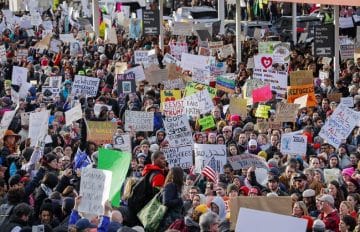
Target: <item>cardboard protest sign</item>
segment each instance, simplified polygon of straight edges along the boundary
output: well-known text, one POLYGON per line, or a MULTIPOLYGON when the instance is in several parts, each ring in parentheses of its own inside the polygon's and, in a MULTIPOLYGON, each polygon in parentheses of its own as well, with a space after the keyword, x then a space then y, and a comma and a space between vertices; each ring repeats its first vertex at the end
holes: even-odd
POLYGON ((270 106, 266 105, 258 105, 256 112, 255 117, 261 118, 265 118, 265 119, 269 118, 269 111, 271 108, 270 106))
POLYGON ((161 90, 160 93, 160 99, 161 103, 163 103, 169 101, 173 101, 181 99, 181 90, 161 90))
POLYGON ((276 117, 275 115, 276 121, 285 122, 295 122, 297 117, 298 109, 300 105, 296 104, 282 102, 278 102, 276 106, 276 117))
POLYGON ((327 94, 327 97, 331 103, 333 100, 334 102, 339 103, 341 99, 342 95, 342 93, 333 93, 331 94, 327 94))
POLYGON ((112 206, 118 207, 120 205, 121 193, 121 189, 126 178, 126 174, 127 174, 131 159, 131 154, 115 150, 104 149, 100 148, 99 151, 98 164, 98 168, 102 170, 108 170, 112 172, 112 176, 111 181, 109 198, 111 201, 112 206))
POLYGON ((122 134, 115 134, 113 137, 113 147, 122 151, 131 153, 132 152, 131 141, 130 134, 126 133, 122 134))
POLYGON ((319 134, 325 140, 336 148, 338 148, 343 141, 347 138, 353 129, 358 123, 360 119, 359 113, 351 109, 344 105, 340 104, 337 107, 330 117, 326 121, 319 134))
POLYGON ((11 83, 12 85, 16 85, 20 86, 25 82, 27 82, 28 70, 29 69, 17 66, 13 66, 12 74, 12 78, 11 83))
POLYGON ((235 75, 229 74, 231 75, 222 75, 217 77, 216 80, 216 89, 221 90, 227 93, 233 94, 235 91, 235 75))
POLYGON ((81 96, 81 95, 89 97, 94 97, 97 95, 98 87, 100 80, 99 78, 88 77, 86 76, 75 75, 75 78, 72 87, 71 93, 77 96, 81 96))
POLYGON ((34 47, 37 49, 48 49, 50 45, 51 37, 52 39, 52 35, 51 33, 45 36, 43 36, 43 39, 36 43, 34 47))
POLYGON ((197 173, 201 173, 202 169, 206 166, 210 166, 216 173, 221 174, 223 173, 223 169, 224 163, 225 165, 227 161, 226 158, 226 146, 224 145, 202 144, 194 144, 195 162, 195 172, 197 173))
POLYGON ((0 127, 0 138, 3 138, 5 132, 8 128, 14 116, 15 116, 16 110, 12 110, 14 111, 5 111, 1 120, 0 127))
POLYGON ((133 73, 135 77, 136 82, 139 82, 145 80, 145 75, 144 70, 142 66, 136 66, 136 67, 129 69, 124 72, 124 74, 128 74, 133 73))
POLYGON ((287 72, 283 71, 269 70, 264 69, 254 68, 253 73, 253 78, 261 80, 261 81, 269 83, 271 87, 271 90, 273 90, 277 92, 277 98, 283 98, 285 97, 286 89, 288 85, 287 80, 288 76, 287 72))
POLYGON ((30 114, 29 121, 29 132, 28 136, 31 140, 31 146, 34 146, 38 144, 38 142, 42 142, 45 138, 48 132, 48 120, 50 112, 51 111, 41 111, 39 112, 34 112, 30 114))
POLYGON ((166 67, 166 68, 168 71, 168 80, 173 80, 181 78, 183 78, 184 74, 183 76, 182 71, 181 67, 180 67, 175 64, 168 64, 166 67))
POLYGON ((87 121, 88 129, 88 139, 94 142, 99 145, 102 144, 111 144, 113 139, 113 135, 114 135, 117 129, 117 124, 113 122, 109 121, 87 121))
POLYGON ((183 169, 188 169, 192 167, 193 165, 193 157, 192 146, 190 145, 188 146, 180 146, 174 147, 162 148, 161 151, 164 152, 168 165, 169 163, 169 168, 171 168, 177 166, 181 167, 183 169))
POLYGON ((307 93, 306 95, 304 95, 295 99, 294 102, 294 104, 298 104, 299 105, 299 109, 307 107, 307 103, 308 95, 307 93))
POLYGON ((304 85, 313 84, 313 72, 310 70, 301 70, 299 71, 294 71, 290 72, 290 85, 293 86, 304 85))
POLYGON ((135 73, 133 72, 127 72, 129 73, 119 74, 117 76, 117 90, 119 94, 124 94, 135 93, 136 91, 136 86, 135 73))
POLYGON ((158 69, 154 69, 150 71, 149 72, 146 68, 145 73, 146 79, 150 84, 154 84, 155 85, 163 82, 164 81, 168 80, 168 70, 166 69, 162 69, 156 68, 158 69))
POLYGON ((253 228, 256 224, 256 231, 269 231, 269 228, 271 228, 271 231, 282 232, 289 232, 290 230, 293 232, 302 232, 306 231, 307 225, 307 220, 306 220, 292 216, 288 216, 279 214, 257 210, 245 208, 240 208, 235 231, 238 232, 247 232, 249 228, 253 228))
POLYGON ((207 90, 211 97, 212 98, 214 98, 216 95, 216 89, 209 86, 194 82, 187 82, 184 94, 185 98, 187 96, 189 96, 205 89, 207 90))
POLYGON ((247 100, 245 99, 240 98, 236 97, 230 97, 230 101, 229 108, 230 114, 236 114, 241 116, 241 118, 246 118, 247 114, 247 100))
POLYGON ((325 183, 329 183, 334 180, 338 182, 339 182, 340 179, 342 179, 341 173, 340 169, 336 168, 331 168, 333 169, 325 169, 323 170, 324 174, 324 177, 325 183))
POLYGON ((189 122, 188 118, 184 115, 180 115, 180 116, 169 117, 165 117, 163 121, 165 130, 166 132, 166 139, 171 147, 175 147, 188 145, 192 145, 193 143, 191 128, 189 122))
POLYGON ((168 90, 179 89, 181 90, 185 88, 185 86, 184 81, 180 78, 178 78, 176 79, 163 81, 164 89, 164 90, 168 90))
POLYGON ((112 178, 112 174, 110 171, 97 169, 93 168, 84 168, 81 170, 80 193, 82 198, 78 208, 78 212, 88 213, 94 215, 104 215, 104 206, 109 197, 111 180, 112 178))
POLYGON ((302 155, 306 154, 307 146, 307 137, 303 135, 300 135, 292 133, 285 133, 287 134, 282 134, 281 139, 281 145, 280 150, 283 154, 287 154, 302 155))
POLYGON ((125 113, 125 131, 131 131, 132 128, 135 131, 153 131, 154 123, 154 112, 134 111, 126 110, 125 113))
POLYGON ((267 85, 262 87, 254 89, 252 92, 253 103, 261 102, 265 102, 271 99, 272 97, 272 93, 270 87, 270 85, 267 85))
POLYGON ((258 197, 254 197, 241 196, 234 198, 230 198, 230 204, 229 202, 230 210, 230 214, 231 230, 235 230, 236 225, 240 208, 245 208, 259 210, 276 213, 284 215, 291 215, 292 211, 292 202, 291 197, 287 196, 282 196, 274 198, 264 196, 258 197))
POLYGON ((314 85, 312 84, 305 84, 307 85, 289 86, 288 88, 287 95, 287 99, 289 103, 294 103, 295 99, 305 95, 308 95, 307 104, 308 107, 316 106, 317 104, 314 92, 314 85))
POLYGON ((354 107, 354 98, 352 97, 342 97, 340 101, 340 104, 342 104, 346 106, 351 108, 354 107))
POLYGON ((191 95, 183 98, 185 113, 186 115, 193 116, 197 116, 200 114, 205 114, 209 112, 213 109, 214 105, 209 93, 206 88, 203 90, 191 95))
POLYGON ((78 120, 82 118, 82 113, 81 104, 79 104, 69 110, 65 112, 66 126, 70 126, 73 122, 78 120))
POLYGON ((269 169, 268 164, 267 166, 266 160, 259 156, 251 154, 242 154, 240 155, 227 157, 227 160, 234 170, 247 169, 253 166, 260 168, 269 169))
POLYGON ((215 128, 216 126, 214 119, 212 115, 210 115, 199 119, 199 125, 201 126, 202 130, 202 131, 206 131, 204 130, 215 128))

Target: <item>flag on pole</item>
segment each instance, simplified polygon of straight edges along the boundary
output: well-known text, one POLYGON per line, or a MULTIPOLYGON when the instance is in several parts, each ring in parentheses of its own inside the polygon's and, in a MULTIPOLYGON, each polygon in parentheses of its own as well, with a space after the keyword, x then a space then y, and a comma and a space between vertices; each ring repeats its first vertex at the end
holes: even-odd
POLYGON ((211 181, 215 183, 219 182, 218 181, 218 176, 216 172, 215 172, 213 168, 212 168, 208 165, 204 167, 201 173, 202 175, 206 177, 211 181))

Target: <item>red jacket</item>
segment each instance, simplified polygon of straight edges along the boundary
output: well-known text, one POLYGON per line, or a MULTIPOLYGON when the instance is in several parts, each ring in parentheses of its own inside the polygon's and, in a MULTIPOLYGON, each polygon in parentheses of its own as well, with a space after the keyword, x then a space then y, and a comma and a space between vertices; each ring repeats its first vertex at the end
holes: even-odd
POLYGON ((163 187, 165 180, 164 172, 161 168, 156 165, 151 164, 146 164, 142 173, 142 176, 144 176, 150 172, 156 170, 160 171, 159 172, 159 173, 154 176, 151 180, 152 187, 163 187))
POLYGON ((331 230, 337 232, 339 232, 339 229, 340 217, 337 211, 335 210, 329 214, 325 216, 324 217, 324 213, 321 213, 319 216, 320 219, 325 223, 325 227, 327 230, 331 230))

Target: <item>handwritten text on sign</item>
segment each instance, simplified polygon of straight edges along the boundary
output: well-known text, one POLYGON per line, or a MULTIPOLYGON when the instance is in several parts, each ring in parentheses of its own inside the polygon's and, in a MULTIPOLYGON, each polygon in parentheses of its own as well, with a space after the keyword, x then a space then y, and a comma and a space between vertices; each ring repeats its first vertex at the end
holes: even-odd
POLYGON ((328 118, 321 130, 319 134, 324 139, 330 144, 337 148, 339 147, 343 140, 345 140, 360 120, 360 116, 359 112, 354 111, 350 109, 346 106, 340 104, 333 113, 330 118, 328 118))
POLYGON ((171 147, 174 147, 188 145, 192 145, 193 143, 192 135, 191 130, 188 119, 185 115, 180 115, 182 116, 166 117, 165 117, 164 121, 164 125, 166 132, 166 137, 171 147))
POLYGON ((251 167, 254 166, 258 168, 261 168, 268 169, 268 167, 266 161, 260 157, 255 155, 249 154, 241 154, 243 155, 232 156, 227 158, 228 161, 233 168, 235 170, 246 169, 251 167))
POLYGON ((223 172, 223 167, 225 163, 226 165, 226 146, 224 145, 220 145, 200 144, 194 144, 195 160, 195 169, 196 173, 201 173, 202 169, 207 165, 211 167, 216 172, 220 174, 224 173, 223 172))
POLYGON ((281 138, 281 146, 280 151, 284 154, 297 154, 301 155, 306 154, 307 146, 307 140, 306 136, 302 135, 298 135, 291 133, 286 133, 288 134, 283 134, 281 138))
POLYGON ((91 77, 76 75, 75 76, 74 82, 73 84, 71 93, 78 96, 81 95, 92 97, 96 96, 98 90, 98 86, 100 81, 100 79, 91 77))
POLYGON ((79 212, 89 213, 93 215, 103 215, 104 211, 104 205, 106 201, 109 197, 112 174, 111 171, 95 169, 91 168, 83 168, 81 172, 80 193, 82 197, 79 207, 79 212))
POLYGON ((135 130, 136 131, 153 131, 154 119, 154 114, 153 112, 133 111, 126 110, 125 113, 125 131, 131 131, 131 129, 135 130))
POLYGON ((170 168, 177 166, 179 166, 184 169, 188 169, 189 168, 193 165, 192 150, 192 146, 190 145, 191 146, 171 147, 167 148, 163 148, 162 151, 164 152, 165 156, 170 168))

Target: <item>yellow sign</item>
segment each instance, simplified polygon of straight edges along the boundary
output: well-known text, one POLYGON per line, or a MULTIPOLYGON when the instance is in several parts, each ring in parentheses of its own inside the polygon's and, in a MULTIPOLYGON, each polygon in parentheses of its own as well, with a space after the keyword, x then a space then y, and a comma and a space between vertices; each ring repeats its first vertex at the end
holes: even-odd
POLYGON ((261 118, 265 118, 265 119, 269 118, 269 114, 268 113, 271 108, 271 106, 265 105, 258 105, 258 107, 256 111, 255 117, 261 118))
POLYGON ((162 103, 170 101, 173 101, 181 99, 181 90, 161 90, 160 94, 160 98, 161 102, 162 103))

